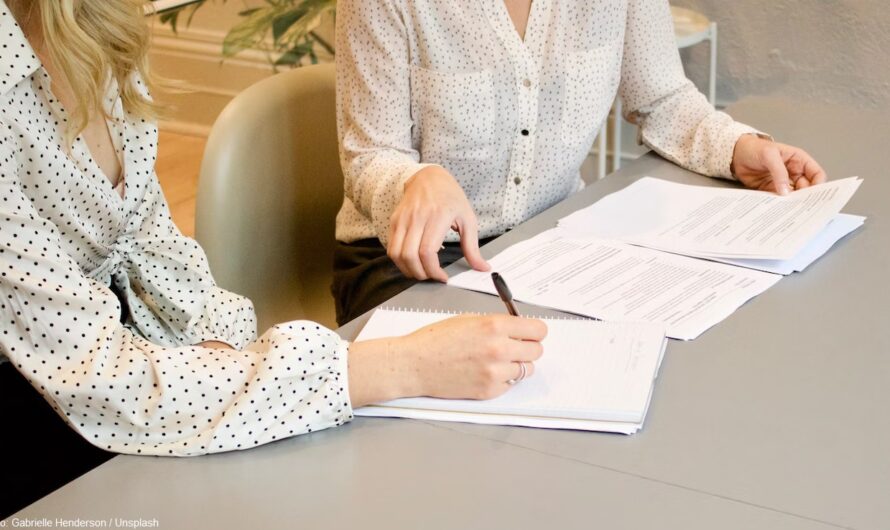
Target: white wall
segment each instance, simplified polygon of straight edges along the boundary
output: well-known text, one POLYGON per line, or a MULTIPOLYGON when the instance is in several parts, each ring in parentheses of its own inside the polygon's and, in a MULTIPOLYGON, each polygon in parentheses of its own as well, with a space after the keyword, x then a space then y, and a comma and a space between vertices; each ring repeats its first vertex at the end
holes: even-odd
MULTIPOLYGON (((890 0, 671 0, 671 4, 696 10, 718 23, 718 49, 717 104, 724 107, 746 96, 763 95, 779 96, 795 100, 873 108, 890 106, 890 0)), ((707 87, 708 44, 701 44, 681 52, 688 76, 704 91, 707 87)), ((623 158, 632 159, 644 150, 636 146, 636 127, 626 123, 622 137, 623 158)), ((593 175, 588 162, 585 175, 593 175)))
MULTIPOLYGON (((728 103, 747 95, 775 95, 816 102, 847 104, 867 108, 890 105, 890 2, 886 0, 780 0, 740 1, 716 0, 673 0, 672 4, 698 10, 717 22, 719 31, 718 70, 718 101, 728 103)), ((689 75, 696 80, 706 79, 707 49, 696 49, 684 54, 689 75)))

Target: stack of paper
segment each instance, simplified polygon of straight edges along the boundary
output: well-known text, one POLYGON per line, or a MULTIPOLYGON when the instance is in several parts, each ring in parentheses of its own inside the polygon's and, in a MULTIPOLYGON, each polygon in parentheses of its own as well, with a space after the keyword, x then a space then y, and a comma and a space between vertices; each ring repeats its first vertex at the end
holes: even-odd
MULTIPOLYGON (((779 281, 781 275, 803 270, 845 235, 863 224, 865 218, 838 213, 861 183, 857 178, 845 179, 797 191, 785 197, 759 191, 688 186, 646 177, 622 190, 560 220, 558 227, 510 247, 488 261, 506 279, 516 300, 609 321, 641 321, 664 324, 670 338, 691 340, 727 317, 739 307, 779 281)), ((449 279, 449 286, 496 294, 488 273, 468 271, 449 279)))
POLYGON ((827 252, 831 247, 841 239, 864 224, 866 217, 840 213, 800 251, 792 259, 780 260, 758 259, 735 259, 711 257, 710 259, 734 265, 783 275, 787 275, 797 272, 801 272, 827 252))
POLYGON ((861 180, 853 177, 803 189, 784 196, 753 190, 685 185, 648 177, 644 177, 626 188, 560 220, 559 227, 573 233, 618 240, 637 245, 679 254, 720 260, 737 265, 786 274, 801 270, 827 250, 838 240, 865 222, 863 217, 838 215, 840 211, 859 187, 861 180))
MULTIPOLYGON (((424 398, 401 399, 358 409, 354 412, 360 416, 397 417, 490 424, 602 431, 632 434, 643 425, 666 343, 663 326, 642 323, 609 323, 587 320, 544 319, 548 327, 548 336, 543 340, 544 354, 535 364, 535 374, 495 399, 485 401, 424 398)), ((451 314, 382 309, 376 310, 356 340, 364 340, 410 333, 422 327, 452 316, 451 314)))

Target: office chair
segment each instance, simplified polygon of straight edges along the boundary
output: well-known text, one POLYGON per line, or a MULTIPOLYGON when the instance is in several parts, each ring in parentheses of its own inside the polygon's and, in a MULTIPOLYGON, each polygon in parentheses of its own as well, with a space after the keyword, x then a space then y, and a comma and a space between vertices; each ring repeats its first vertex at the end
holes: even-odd
POLYGON ((270 325, 287 320, 308 319, 335 327, 334 306, 330 291, 335 217, 343 198, 343 182, 338 153, 335 113, 335 72, 333 63, 299 68, 272 76, 246 89, 226 106, 211 130, 201 167, 196 209, 196 238, 206 251, 214 277, 220 286, 254 300, 261 334, 270 325))

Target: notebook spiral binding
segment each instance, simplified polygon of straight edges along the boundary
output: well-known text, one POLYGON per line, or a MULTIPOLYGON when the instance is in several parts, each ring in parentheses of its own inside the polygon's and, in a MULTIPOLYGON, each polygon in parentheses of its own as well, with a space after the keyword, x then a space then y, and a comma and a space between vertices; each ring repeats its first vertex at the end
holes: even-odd
MULTIPOLYGON (((390 306, 381 306, 377 309, 397 312, 420 313, 434 314, 450 316, 467 315, 486 316, 494 313, 460 312, 456 311, 430 309, 426 308, 413 308, 390 306)), ((544 320, 575 321, 592 321, 599 322, 599 319, 587 318, 576 315, 569 315, 559 316, 532 314, 523 314, 522 317, 529 318, 534 318, 544 320)))

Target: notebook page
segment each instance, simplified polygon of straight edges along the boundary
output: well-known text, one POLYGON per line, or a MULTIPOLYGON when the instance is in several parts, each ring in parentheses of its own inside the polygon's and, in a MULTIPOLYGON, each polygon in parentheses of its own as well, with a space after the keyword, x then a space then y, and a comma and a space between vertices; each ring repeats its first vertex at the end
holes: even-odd
MULTIPOLYGON (((443 400, 431 398, 412 398, 396 400, 381 404, 382 406, 458 412, 639 423, 643 419, 664 347, 664 328, 659 325, 640 323, 608 323, 595 321, 544 319, 548 327, 548 337, 543 341, 544 355, 536 364, 535 374, 497 398, 485 401, 469 400, 443 400)), ((360 334, 358 340, 406 334, 419 328, 451 316, 443 313, 429 313, 382 309, 376 311, 360 334)))

